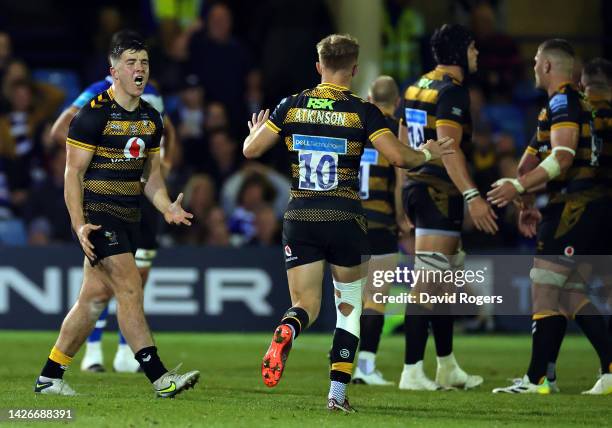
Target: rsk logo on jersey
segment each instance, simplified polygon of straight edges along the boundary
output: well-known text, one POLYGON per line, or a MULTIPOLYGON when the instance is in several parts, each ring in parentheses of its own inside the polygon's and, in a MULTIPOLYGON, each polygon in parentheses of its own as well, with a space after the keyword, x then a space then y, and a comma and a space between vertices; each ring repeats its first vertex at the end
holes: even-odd
POLYGON ((333 110, 333 105, 335 101, 335 100, 320 98, 314 98, 310 97, 307 104, 307 108, 319 109, 324 110, 333 110))
POLYGON ((134 137, 129 139, 124 149, 124 157, 131 159, 138 159, 144 157, 145 142, 140 138, 134 137))
POLYGON ((570 257, 571 257, 574 255, 575 251, 573 246, 567 246, 564 250, 564 252, 565 256, 570 257))

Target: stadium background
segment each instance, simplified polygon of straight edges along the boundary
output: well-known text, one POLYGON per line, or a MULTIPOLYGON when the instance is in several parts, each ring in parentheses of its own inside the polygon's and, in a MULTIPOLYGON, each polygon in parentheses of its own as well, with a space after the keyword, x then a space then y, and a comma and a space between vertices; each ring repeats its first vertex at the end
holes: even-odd
MULTIPOLYGON (((166 109, 177 129, 179 146, 168 182, 172 195, 185 192, 185 206, 197 217, 191 229, 164 226, 160 238, 162 247, 147 289, 146 308, 155 330, 234 331, 269 331, 289 302, 280 244, 280 221, 289 187, 285 149, 280 145, 260 162, 246 162, 241 153, 241 143, 247 132, 246 122, 252 112, 275 106, 283 96, 317 84, 315 43, 330 32, 349 32, 361 40, 360 71, 354 86, 355 92, 365 97, 369 83, 379 74, 391 74, 402 88, 433 66, 428 41, 433 29, 445 22, 460 22, 473 29, 479 51, 479 72, 469 80, 474 122, 473 147, 468 154, 476 181, 483 193, 499 177, 512 176, 522 152, 534 131, 537 112, 546 99, 533 88, 533 56, 539 42, 552 37, 568 38, 582 58, 612 55, 612 3, 603 0, 505 1, 312 0, 289 3, 281 0, 212 2, 192 0, 162 1, 27 1, 1 3, 0 28, 0 328, 56 329, 75 296, 80 282, 80 252, 72 239, 63 194, 64 145, 52 140, 49 129, 57 116, 88 85, 107 76, 106 50, 113 32, 125 28, 136 29, 146 36, 151 50, 151 77, 163 95, 166 109)), ((516 230, 516 212, 511 208, 499 212, 500 231, 494 238, 477 232, 466 220, 464 246, 471 254, 530 254, 534 243, 521 237, 516 230)), ((328 331, 335 325, 334 312, 327 299, 316 329, 328 331)), ((529 324, 527 317, 498 321, 498 330, 527 329, 529 324)), ((515 274, 527 282, 528 265, 515 274)))

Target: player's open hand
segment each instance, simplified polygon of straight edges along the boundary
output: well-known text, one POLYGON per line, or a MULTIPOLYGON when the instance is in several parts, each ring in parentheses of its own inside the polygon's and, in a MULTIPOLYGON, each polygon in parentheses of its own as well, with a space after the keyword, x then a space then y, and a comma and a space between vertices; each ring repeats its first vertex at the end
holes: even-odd
POLYGON ((251 134, 255 133, 268 119, 270 114, 269 109, 261 110, 257 116, 254 112, 251 119, 248 123, 249 130, 251 134))
POLYGON ((95 260, 97 255, 93 252, 94 246, 89 239, 89 236, 92 231, 100 229, 102 227, 99 225, 94 225, 87 223, 80 227, 77 231, 77 235, 80 244, 83 250, 87 257, 91 260, 95 260))
POLYGON ((498 231, 498 227, 496 223, 497 216, 489 204, 484 199, 479 196, 468 202, 468 210, 469 212, 475 227, 479 230, 492 235, 498 231))
POLYGON ((487 194, 487 200, 491 203, 501 208, 505 206, 511 202, 519 196, 519 192, 510 180, 501 179, 492 184, 492 188, 487 194))
POLYGON ((445 155, 451 154, 455 152, 453 148, 454 139, 450 137, 444 137, 439 140, 428 140, 421 148, 429 151, 431 155, 431 160, 438 159, 445 155))
POLYGON ((542 216, 540 212, 537 208, 532 207, 523 209, 519 212, 518 223, 518 228, 520 233, 524 236, 528 238, 532 238, 536 236, 538 223, 542 220, 542 216))
POLYGON ((164 218, 167 223, 172 224, 178 225, 183 224, 188 226, 192 225, 190 219, 193 219, 193 214, 187 212, 182 208, 181 203, 184 195, 181 192, 173 203, 168 206, 168 208, 164 214, 164 218))

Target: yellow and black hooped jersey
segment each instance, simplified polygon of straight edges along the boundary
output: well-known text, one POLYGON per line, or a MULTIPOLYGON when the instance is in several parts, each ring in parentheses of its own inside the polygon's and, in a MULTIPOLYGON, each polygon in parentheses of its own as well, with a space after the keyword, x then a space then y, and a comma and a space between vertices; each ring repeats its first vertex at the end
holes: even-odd
MULTIPOLYGON (((375 229, 385 228, 395 232, 396 228, 395 207, 394 203, 395 193, 394 194, 396 180, 395 169, 384 156, 374 149, 372 143, 368 141, 365 146, 360 165, 360 190, 359 194, 362 200, 362 204, 368 223, 368 229, 375 229)), ((387 125, 396 136, 399 128, 399 120, 391 116, 385 114, 385 118, 387 125)))
POLYGON ((537 129, 535 137, 530 143, 526 150, 530 154, 536 155, 541 161, 552 153, 550 134, 552 130, 563 128, 574 128, 579 130, 579 138, 575 156, 572 164, 567 171, 547 183, 547 190, 551 195, 551 202, 560 201, 566 198, 566 195, 578 192, 594 192, 597 188, 597 181, 596 177, 597 163, 593 156, 591 132, 592 120, 592 110, 590 105, 583 96, 570 82, 560 85, 557 91, 550 96, 546 106, 539 112, 537 129))
POLYGON ((163 123, 159 113, 142 99, 139 105, 132 113, 124 109, 114 99, 112 87, 95 97, 83 107, 71 122, 67 140, 67 144, 93 152, 93 156, 84 177, 84 186, 83 205, 85 215, 93 211, 107 213, 127 222, 136 222, 140 220, 140 197, 143 191, 141 180, 147 155, 160 152, 160 141, 163 129, 163 123))
POLYGON ((593 109, 591 130, 594 136, 592 140, 592 157, 593 161, 597 166, 596 177, 599 184, 603 186, 606 191, 608 196, 612 196, 612 103, 604 99, 594 98, 587 98, 593 109))
MULTIPOLYGON (((403 104, 403 112, 402 123, 407 127, 410 146, 417 149, 429 139, 437 139, 436 127, 444 125, 455 127, 462 130, 462 140, 459 145, 465 152, 471 145, 471 124, 470 101, 468 89, 450 74, 437 67, 432 71, 424 75, 416 82, 405 90, 403 104)), ((437 159, 408 171, 407 176, 409 180, 425 182, 453 192, 458 192, 447 173, 441 160, 437 159)))
POLYGON ((278 105, 266 123, 268 128, 282 137, 290 153, 292 180, 291 196, 285 216, 286 220, 311 221, 324 221, 345 220, 363 216, 363 212, 359 195, 359 176, 360 160, 367 141, 373 142, 382 135, 390 131, 382 114, 377 107, 355 95, 348 88, 326 83, 322 83, 316 87, 286 98, 278 105))

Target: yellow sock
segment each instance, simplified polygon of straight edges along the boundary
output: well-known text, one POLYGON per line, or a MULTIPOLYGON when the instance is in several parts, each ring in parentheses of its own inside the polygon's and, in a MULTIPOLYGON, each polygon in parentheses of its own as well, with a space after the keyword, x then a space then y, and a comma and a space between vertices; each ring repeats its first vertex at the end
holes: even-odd
POLYGON ((64 368, 67 368, 71 363, 73 359, 73 358, 65 354, 57 348, 54 346, 51 351, 49 357, 49 359, 59 364, 64 368))

